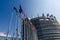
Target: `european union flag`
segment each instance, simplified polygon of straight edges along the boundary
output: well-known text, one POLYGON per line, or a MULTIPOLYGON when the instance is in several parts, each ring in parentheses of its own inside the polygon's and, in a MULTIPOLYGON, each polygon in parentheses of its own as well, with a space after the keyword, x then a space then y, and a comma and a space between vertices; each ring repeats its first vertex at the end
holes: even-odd
POLYGON ((18 12, 16 8, 17 7, 13 7, 13 9, 17 12, 18 12))
POLYGON ((20 4, 19 12, 22 13, 23 11, 22 7, 21 6, 20 4))

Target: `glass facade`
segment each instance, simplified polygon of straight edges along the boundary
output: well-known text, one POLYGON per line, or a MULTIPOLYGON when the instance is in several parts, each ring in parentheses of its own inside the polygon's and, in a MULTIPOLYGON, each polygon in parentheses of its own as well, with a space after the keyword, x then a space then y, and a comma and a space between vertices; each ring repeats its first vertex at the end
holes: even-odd
POLYGON ((33 24, 33 26, 34 24, 38 31, 37 33, 38 37, 38 40, 60 40, 60 26, 56 19, 55 18, 51 18, 43 17, 45 18, 41 17, 39 17, 31 19, 31 21, 33 24))
MULTIPOLYGON (((8 37, 8 40, 16 40, 16 38, 10 37, 8 37)), ((0 36, 0 40, 6 40, 6 37, 4 37, 0 36)), ((20 40, 22 39, 17 39, 20 40)))

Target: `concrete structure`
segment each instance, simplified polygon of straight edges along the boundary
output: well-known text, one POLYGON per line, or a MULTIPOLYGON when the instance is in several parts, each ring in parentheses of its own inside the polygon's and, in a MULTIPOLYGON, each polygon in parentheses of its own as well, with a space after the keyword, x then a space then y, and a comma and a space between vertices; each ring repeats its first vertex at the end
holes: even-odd
POLYGON ((22 31, 23 29, 22 34, 22 40, 38 40, 37 36, 37 32, 33 31, 30 25, 27 21, 29 21, 27 17, 26 19, 23 20, 23 24, 22 31))
POLYGON ((36 27, 38 31, 37 30, 38 40, 60 40, 60 26, 55 17, 52 15, 51 16, 47 15, 47 17, 43 15, 43 16, 38 17, 30 19, 32 20, 30 21, 34 24, 32 25, 36 25, 34 26, 36 27))

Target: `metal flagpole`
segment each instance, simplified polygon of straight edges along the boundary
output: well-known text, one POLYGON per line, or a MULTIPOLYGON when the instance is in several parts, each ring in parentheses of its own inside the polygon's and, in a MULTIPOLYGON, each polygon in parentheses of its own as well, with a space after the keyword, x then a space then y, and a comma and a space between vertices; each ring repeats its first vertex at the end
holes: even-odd
POLYGON ((14 37, 15 33, 13 33, 13 37, 12 40, 14 40, 14 37))
POLYGON ((10 22, 8 28, 6 39, 7 40, 8 40, 8 35, 10 31, 10 28, 13 17, 13 12, 10 20, 10 22))
POLYGON ((16 13, 17 19, 17 24, 16 35, 16 40, 18 40, 18 24, 19 20, 18 17, 18 13, 16 13))
POLYGON ((14 28, 13 36, 12 40, 14 40, 14 38, 16 35, 16 29, 17 17, 16 18, 14 28))
POLYGON ((23 19, 23 40, 26 40, 25 31, 25 18, 24 17, 26 17, 26 15, 21 6, 20 4, 19 14, 20 13, 21 14, 22 12, 23 16, 24 16, 23 19))
POLYGON ((16 40, 18 40, 18 12, 16 8, 15 7, 13 8, 16 12, 17 19, 17 23, 16 34, 16 40))
POLYGON ((14 37, 16 37, 16 29, 17 17, 16 17, 15 21, 14 25, 15 23, 14 27, 13 36, 12 40, 14 40, 14 37))

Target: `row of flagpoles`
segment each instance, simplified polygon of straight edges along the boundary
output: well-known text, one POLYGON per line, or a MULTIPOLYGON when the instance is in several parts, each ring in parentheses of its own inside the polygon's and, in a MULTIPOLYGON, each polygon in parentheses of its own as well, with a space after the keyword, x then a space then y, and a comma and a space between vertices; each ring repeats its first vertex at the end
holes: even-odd
MULTIPOLYGON (((26 14, 22 8, 21 6, 21 4, 18 12, 15 6, 13 9, 15 10, 17 18, 18 18, 17 22, 18 22, 19 18, 23 20, 26 18, 28 18, 26 14), (22 19, 21 16, 18 15, 21 14, 22 13, 24 17, 22 19)), ((24 26, 27 22, 28 23, 30 27, 31 27, 33 31, 37 32, 37 30, 33 24, 28 20, 25 20, 24 22, 24 26)), ((18 31, 18 27, 19 28, 17 23, 17 29, 16 27, 15 30, 16 28, 16 40, 18 40, 18 34, 19 36, 18 31)), ((8 36, 10 29, 11 22, 8 28, 8 30, 6 40, 8 40, 8 36)), ((13 33, 13 38, 15 34, 15 33, 13 33)), ((11 19, 12 21, 12 18, 11 19)))
MULTIPOLYGON (((17 18, 18 18, 17 22, 19 22, 19 18, 20 19, 24 20, 24 18, 23 18, 18 14, 21 14, 22 13, 24 17, 27 17, 25 13, 21 7, 21 4, 18 12, 15 6, 13 9, 15 10, 17 18)), ((17 23, 16 34, 16 40, 18 40, 19 35, 18 32, 18 28, 19 28, 17 23)))
MULTIPOLYGON (((19 14, 20 13, 21 14, 22 13, 26 19, 27 18, 28 18, 26 14, 22 8, 20 4, 19 14)), ((31 26, 33 30, 35 30, 35 26, 29 21, 25 21, 25 23, 28 22, 30 26, 31 26)), ((14 11, 15 9, 17 16, 18 14, 18 12, 16 8, 14 6, 14 11)), ((18 18, 19 16, 22 20, 23 19, 25 18, 21 18, 19 15, 18 18)), ((37 30, 36 29, 36 31, 37 31, 37 30)))

